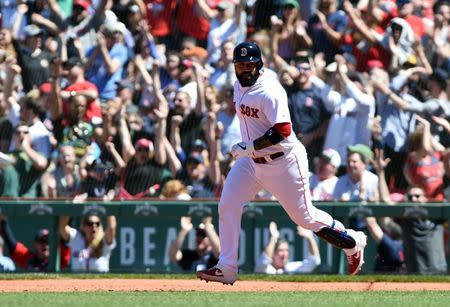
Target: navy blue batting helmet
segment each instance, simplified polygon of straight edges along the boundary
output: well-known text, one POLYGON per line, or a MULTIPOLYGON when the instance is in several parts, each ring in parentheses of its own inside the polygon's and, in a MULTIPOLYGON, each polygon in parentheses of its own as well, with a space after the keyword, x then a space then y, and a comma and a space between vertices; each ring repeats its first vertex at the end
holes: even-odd
POLYGON ((257 65, 258 69, 262 69, 263 63, 261 56, 261 51, 258 45, 252 42, 242 42, 236 46, 233 52, 233 63, 242 62, 250 62, 257 63, 257 65))

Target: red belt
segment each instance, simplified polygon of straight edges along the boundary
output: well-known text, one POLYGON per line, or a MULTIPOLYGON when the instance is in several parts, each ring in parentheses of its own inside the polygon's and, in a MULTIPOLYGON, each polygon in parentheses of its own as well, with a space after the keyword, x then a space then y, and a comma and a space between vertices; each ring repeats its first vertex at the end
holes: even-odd
POLYGON ((254 158, 253 159, 254 162, 260 164, 266 164, 266 163, 276 159, 284 155, 284 152, 277 152, 275 153, 270 155, 266 157, 262 157, 254 158))

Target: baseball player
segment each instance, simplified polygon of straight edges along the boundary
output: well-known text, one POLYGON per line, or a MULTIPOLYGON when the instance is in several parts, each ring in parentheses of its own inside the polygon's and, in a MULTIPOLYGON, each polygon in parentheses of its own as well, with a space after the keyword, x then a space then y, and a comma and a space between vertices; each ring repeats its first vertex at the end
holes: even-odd
POLYGON ((228 174, 219 203, 219 229, 221 250, 218 264, 210 269, 198 271, 197 276, 202 280, 233 284, 237 278, 238 245, 243 206, 253 199, 254 195, 263 187, 274 195, 294 222, 298 225, 311 230, 318 236, 335 246, 344 250, 348 260, 348 273, 354 275, 360 270, 363 263, 363 254, 366 243, 366 237, 364 233, 345 228, 342 223, 334 219, 327 213, 316 208, 312 204, 308 180, 308 162, 305 148, 297 139, 292 129, 286 93, 278 81, 276 75, 268 70, 264 71, 260 48, 253 42, 244 42, 237 45, 234 50, 233 59, 237 80, 234 86, 234 101, 240 125, 243 141, 234 145, 230 152, 237 160, 228 174))

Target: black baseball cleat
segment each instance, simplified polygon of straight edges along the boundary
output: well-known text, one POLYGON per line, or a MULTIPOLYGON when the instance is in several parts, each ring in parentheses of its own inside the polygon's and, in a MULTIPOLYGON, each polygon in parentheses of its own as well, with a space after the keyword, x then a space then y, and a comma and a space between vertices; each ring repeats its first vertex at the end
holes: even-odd
POLYGON ((237 274, 230 274, 223 270, 215 266, 209 269, 201 270, 202 271, 197 271, 196 275, 200 280, 204 280, 207 282, 211 281, 213 282, 217 282, 225 284, 233 285, 234 283, 237 279, 237 274))

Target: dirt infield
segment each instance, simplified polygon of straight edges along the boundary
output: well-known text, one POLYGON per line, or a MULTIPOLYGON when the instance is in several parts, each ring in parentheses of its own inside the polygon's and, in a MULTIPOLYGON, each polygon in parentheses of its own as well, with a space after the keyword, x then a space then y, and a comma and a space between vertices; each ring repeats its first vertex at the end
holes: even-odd
POLYGON ((277 291, 281 292, 286 291, 346 291, 350 292, 375 291, 450 291, 450 283, 421 283, 385 282, 283 282, 261 281, 237 281, 233 286, 214 283, 208 283, 198 280, 164 279, 58 279, 46 280, 0 280, 0 292, 82 292, 105 291, 149 291, 166 292, 182 291, 235 292, 273 292, 277 291))

